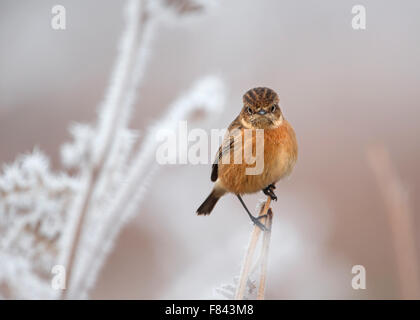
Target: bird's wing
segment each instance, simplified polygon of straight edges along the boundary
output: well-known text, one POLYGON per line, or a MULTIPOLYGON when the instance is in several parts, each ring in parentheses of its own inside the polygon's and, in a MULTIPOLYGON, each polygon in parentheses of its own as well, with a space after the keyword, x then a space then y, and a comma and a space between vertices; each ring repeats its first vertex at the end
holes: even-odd
POLYGON ((216 181, 218 177, 218 166, 219 162, 225 155, 230 154, 232 150, 239 151, 242 146, 242 139, 236 139, 237 135, 241 135, 241 131, 242 127, 237 117, 229 127, 225 137, 216 155, 215 160, 212 166, 211 181, 216 181))

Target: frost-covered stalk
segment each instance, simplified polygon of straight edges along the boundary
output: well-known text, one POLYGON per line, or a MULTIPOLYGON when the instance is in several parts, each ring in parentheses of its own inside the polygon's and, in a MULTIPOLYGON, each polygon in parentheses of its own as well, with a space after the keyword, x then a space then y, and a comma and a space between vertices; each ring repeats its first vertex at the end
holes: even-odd
MULTIPOLYGON (((138 3, 132 0, 128 6, 128 20, 123 43, 131 43, 131 45, 123 45, 123 50, 119 58, 126 63, 117 62, 117 68, 124 68, 128 65, 134 65, 130 72, 125 73, 127 80, 121 80, 120 84, 127 82, 121 107, 118 103, 114 106, 106 104, 103 111, 105 115, 100 124, 99 130, 103 128, 104 134, 98 133, 97 145, 105 144, 109 147, 97 149, 100 156, 94 156, 94 164, 99 164, 99 168, 94 167, 92 176, 88 183, 90 189, 82 207, 75 239, 73 243, 68 266, 70 288, 67 295, 72 295, 73 286, 71 277, 76 258, 77 247, 82 237, 86 237, 86 242, 92 242, 92 253, 98 250, 103 253, 103 260, 96 253, 93 262, 89 263, 89 254, 85 259, 81 256, 74 286, 77 295, 87 292, 96 279, 96 272, 100 267, 119 229, 128 218, 135 207, 136 201, 129 200, 139 198, 138 190, 144 190, 144 185, 150 178, 153 172, 150 161, 156 147, 155 131, 150 132, 141 147, 130 166, 125 163, 124 172, 129 181, 122 177, 122 188, 118 188, 113 194, 115 199, 108 205, 111 209, 102 206, 94 199, 101 198, 101 193, 106 192, 109 178, 106 173, 113 167, 115 160, 120 154, 121 144, 125 141, 118 138, 120 130, 125 130, 129 119, 130 111, 135 99, 135 93, 142 77, 148 50, 147 45, 154 22, 154 15, 159 16, 161 8, 143 5, 140 13, 138 3), (108 221, 104 225, 109 227, 98 228, 96 233, 82 235, 81 229, 84 225, 85 217, 89 211, 101 211, 101 219, 108 221), (78 283, 82 283, 86 290, 78 290, 78 283), (133 45, 136 39, 130 38, 139 36, 137 45, 133 45), (141 15, 142 19, 138 22, 135 16, 141 15), (105 174, 96 175, 97 171, 103 171, 105 174), (119 115, 113 121, 111 115, 119 115), (91 274, 86 279, 85 273, 91 274), (141 31, 134 32, 135 28, 141 31), (102 209, 96 210, 95 206, 102 209), (124 206, 129 206, 126 210, 124 206), (93 237, 97 239, 89 239, 93 237)), ((168 120, 160 121, 170 128, 171 124, 186 118, 191 110, 204 105, 212 112, 215 106, 220 107, 221 101, 219 92, 222 87, 217 79, 207 79, 191 92, 187 99, 180 101, 173 109, 168 120), (205 91, 210 89, 209 94, 205 91)), ((119 100, 111 99, 114 103, 119 100)))
MULTIPOLYGON (((258 226, 254 225, 247 251, 246 256, 241 269, 239 284, 238 285, 235 296, 235 300, 242 300, 244 297, 247 284, 249 277, 249 272, 250 272, 254 256, 255 249, 261 232, 261 230, 258 226)), ((270 206, 271 198, 268 196, 264 206, 262 207, 259 216, 263 216, 268 213, 270 206)), ((267 218, 263 218, 264 220, 267 218)))
POLYGON ((147 183, 158 167, 153 163, 155 150, 157 145, 156 134, 160 128, 171 129, 178 121, 187 119, 196 108, 203 108, 211 113, 220 110, 224 100, 223 86, 220 80, 214 77, 203 78, 189 92, 174 103, 164 119, 158 122, 161 126, 151 127, 138 151, 133 155, 133 147, 136 136, 128 127, 131 112, 147 61, 151 36, 155 23, 204 9, 206 1, 182 0, 128 0, 125 10, 125 27, 116 64, 105 99, 99 110, 99 119, 96 126, 79 124, 72 126, 71 131, 74 140, 62 147, 62 160, 64 165, 77 173, 72 176, 65 174, 53 174, 49 168, 47 157, 37 151, 30 155, 19 157, 13 165, 5 167, 0 179, 0 270, 0 298, 58 298, 59 292, 51 287, 51 270, 54 265, 61 264, 67 267, 67 298, 85 298, 123 225, 134 213, 146 190, 147 183))
POLYGON ((215 294, 219 297, 232 300, 233 299, 237 300, 260 299, 264 299, 265 294, 267 270, 269 248, 269 244, 271 235, 272 215, 272 211, 270 207, 271 198, 267 196, 267 199, 262 201, 260 205, 259 215, 262 223, 266 226, 268 230, 264 231, 259 257, 255 259, 255 252, 258 252, 257 247, 261 234, 261 230, 258 226, 254 225, 248 245, 243 263, 242 263, 239 277, 235 277, 232 284, 224 284, 215 289, 215 294), (254 279, 255 275, 259 270, 259 281, 258 290, 256 293, 256 280, 254 279))
MULTIPOLYGON (((83 191, 73 209, 73 214, 77 217, 74 235, 71 243, 66 265, 68 283, 71 289, 73 271, 78 247, 82 234, 85 219, 91 204, 91 199, 95 196, 94 192, 96 187, 103 189, 98 183, 106 183, 106 178, 103 174, 103 168, 107 166, 109 162, 113 161, 112 157, 118 152, 117 143, 122 141, 117 139, 120 131, 126 128, 129 114, 141 73, 140 67, 144 65, 144 49, 142 45, 144 32, 148 21, 144 6, 140 6, 140 0, 129 0, 125 9, 126 27, 123 33, 119 54, 105 101, 99 113, 101 115, 93 145, 91 159, 87 159, 87 168, 83 169, 81 178, 83 182, 83 191)), ((69 292, 63 290, 63 294, 69 292)))
POLYGON ((264 232, 263 239, 261 257, 261 266, 259 286, 257 296, 257 300, 264 300, 265 296, 266 282, 267 275, 268 259, 269 247, 271 235, 271 231, 272 223, 273 216, 271 208, 267 211, 267 216, 266 220, 265 225, 268 229, 264 232))
POLYGON ((96 244, 91 250, 96 253, 87 257, 83 264, 83 279, 76 287, 76 292, 80 295, 84 296, 93 284, 105 258, 111 249, 118 231, 134 214, 140 200, 142 200, 148 184, 156 170, 155 157, 155 151, 158 145, 157 140, 158 133, 162 130, 169 130, 174 132, 179 122, 190 118, 191 114, 200 109, 203 109, 208 114, 220 112, 224 101, 224 91, 223 85, 219 79, 210 75, 198 81, 186 94, 182 96, 171 105, 163 118, 156 122, 156 125, 150 127, 142 145, 138 149, 127 171, 127 177, 122 186, 114 196, 114 200, 106 211, 105 215, 109 221, 103 229, 98 230, 96 244), (139 189, 139 182, 141 182, 141 186, 139 189))

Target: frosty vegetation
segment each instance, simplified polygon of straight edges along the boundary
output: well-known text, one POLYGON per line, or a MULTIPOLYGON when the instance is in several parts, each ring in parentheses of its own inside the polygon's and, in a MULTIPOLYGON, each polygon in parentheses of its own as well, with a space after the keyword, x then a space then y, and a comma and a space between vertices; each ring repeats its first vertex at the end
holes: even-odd
POLYGON ((136 150, 134 146, 137 136, 129 127, 129 122, 151 48, 150 44, 155 26, 170 20, 175 23, 185 16, 205 11, 213 1, 173 0, 150 1, 128 0, 124 10, 125 24, 114 68, 104 100, 99 106, 97 122, 90 124, 76 124, 69 129, 73 140, 62 147, 63 172, 55 173, 50 169, 48 157, 38 150, 18 157, 14 163, 4 166, 0 181, 0 298, 27 299, 87 298, 120 230, 138 211, 138 207, 146 191, 148 182, 159 167, 155 164, 155 151, 157 146, 156 133, 162 128, 171 130, 179 121, 189 119, 197 109, 204 110, 204 115, 220 112, 224 102, 224 86, 219 78, 211 76, 203 77, 169 106, 165 116, 143 133, 142 143, 136 150), (67 290, 54 290, 51 285, 52 269, 56 265, 63 265, 67 271, 67 290))

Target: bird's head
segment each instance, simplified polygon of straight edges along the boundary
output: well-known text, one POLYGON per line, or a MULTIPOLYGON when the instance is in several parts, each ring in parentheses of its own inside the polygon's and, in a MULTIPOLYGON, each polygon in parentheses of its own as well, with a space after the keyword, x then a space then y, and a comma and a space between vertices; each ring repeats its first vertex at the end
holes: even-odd
POLYGON ((258 87, 248 90, 243 97, 243 108, 240 115, 241 122, 246 128, 263 129, 274 129, 281 125, 283 117, 279 104, 279 99, 277 93, 271 89, 266 87, 258 87))

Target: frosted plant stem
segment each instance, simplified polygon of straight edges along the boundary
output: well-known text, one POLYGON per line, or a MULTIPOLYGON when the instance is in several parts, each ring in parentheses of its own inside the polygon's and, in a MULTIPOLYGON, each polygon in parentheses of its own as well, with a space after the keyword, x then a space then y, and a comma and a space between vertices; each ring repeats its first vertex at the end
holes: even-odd
MULTIPOLYGON (((70 294, 72 277, 78 248, 83 229, 83 225, 87 214, 89 210, 90 202, 95 189, 95 185, 100 177, 102 170, 118 132, 120 121, 120 117, 124 112, 118 112, 119 107, 126 87, 130 85, 131 76, 130 69, 134 65, 136 42, 139 30, 139 1, 132 0, 127 2, 127 23, 123 38, 123 47, 117 60, 116 67, 113 76, 116 78, 113 85, 109 87, 109 93, 103 109, 105 119, 99 123, 99 137, 104 137, 99 139, 98 153, 94 155, 93 163, 89 169, 83 174, 86 185, 86 193, 82 197, 81 205, 76 224, 74 236, 71 244, 66 266, 67 276, 67 282, 70 288, 62 291, 61 296, 62 300, 70 294)), ((143 20, 141 24, 145 24, 146 20, 143 20)))
MULTIPOLYGON (((85 192, 82 199, 82 205, 75 229, 74 237, 71 246, 70 252, 65 270, 67 271, 66 277, 66 281, 69 285, 71 283, 73 267, 75 259, 76 253, 77 245, 81 236, 83 223, 88 206, 88 200, 91 196, 93 189, 91 186, 94 178, 91 173, 87 173, 85 177, 86 181, 85 184, 87 188, 84 188, 85 192)), ((67 295, 68 289, 66 290, 62 290, 60 294, 60 299, 65 299, 66 295, 67 295)))
MULTIPOLYGON (((139 202, 146 190, 142 186, 145 178, 150 172, 150 167, 156 159, 155 151, 159 144, 157 140, 158 133, 163 129, 168 130, 175 130, 179 122, 190 117, 197 110, 204 109, 209 113, 218 112, 224 101, 224 97, 223 84, 219 79, 211 76, 201 78, 185 95, 178 98, 169 108, 164 117, 159 120, 156 125, 150 127, 141 146, 139 147, 130 164, 127 173, 127 179, 115 196, 114 200, 109 208, 109 223, 101 230, 100 239, 103 239, 97 242, 103 248, 110 248, 109 240, 112 239, 113 230, 118 226, 122 226, 134 213, 139 202)), ((87 264, 86 271, 91 274, 91 278, 97 273, 102 255, 97 256, 92 255, 87 264)), ((80 283, 76 285, 77 290, 84 293, 89 287, 89 283, 86 280, 84 284, 80 283)), ((97 249, 92 250, 98 253, 97 249)))
MULTIPOLYGON (((246 286, 248 280, 251 267, 255 250, 259 237, 261 230, 258 226, 254 225, 251 235, 251 237, 246 254, 245 260, 242 267, 239 282, 235 296, 235 300, 242 300, 244 297, 246 286)), ((271 198, 267 197, 265 204, 260 211, 259 216, 266 215, 270 206, 271 198)), ((266 217, 261 219, 266 220, 266 217)))
POLYGON ((150 55, 149 44, 157 23, 172 20, 191 13, 197 13, 209 6, 212 1, 144 0, 127 0, 124 7, 123 28, 112 73, 103 99, 98 109, 98 118, 94 125, 74 125, 71 129, 73 141, 62 146, 62 162, 69 169, 74 171, 56 175, 48 166, 48 159, 37 152, 19 159, 0 176, 0 298, 7 297, 20 299, 43 298, 85 298, 93 285, 103 264, 124 224, 136 213, 139 204, 148 190, 148 184, 159 166, 155 162, 155 151, 158 146, 156 135, 160 129, 172 129, 194 111, 203 109, 211 113, 220 111, 224 103, 224 84, 216 77, 209 77, 202 80, 189 95, 172 105, 170 114, 151 128, 138 152, 133 153, 134 133, 128 126, 131 115, 150 55), (52 290, 49 274, 53 265, 65 266, 67 290, 52 290))
POLYGON ((273 216, 271 208, 267 212, 268 215, 266 219, 265 225, 267 229, 264 233, 263 237, 262 250, 261 265, 259 287, 257 295, 257 300, 264 300, 265 295, 266 281, 268 258, 269 247, 271 235, 271 229, 273 216))

